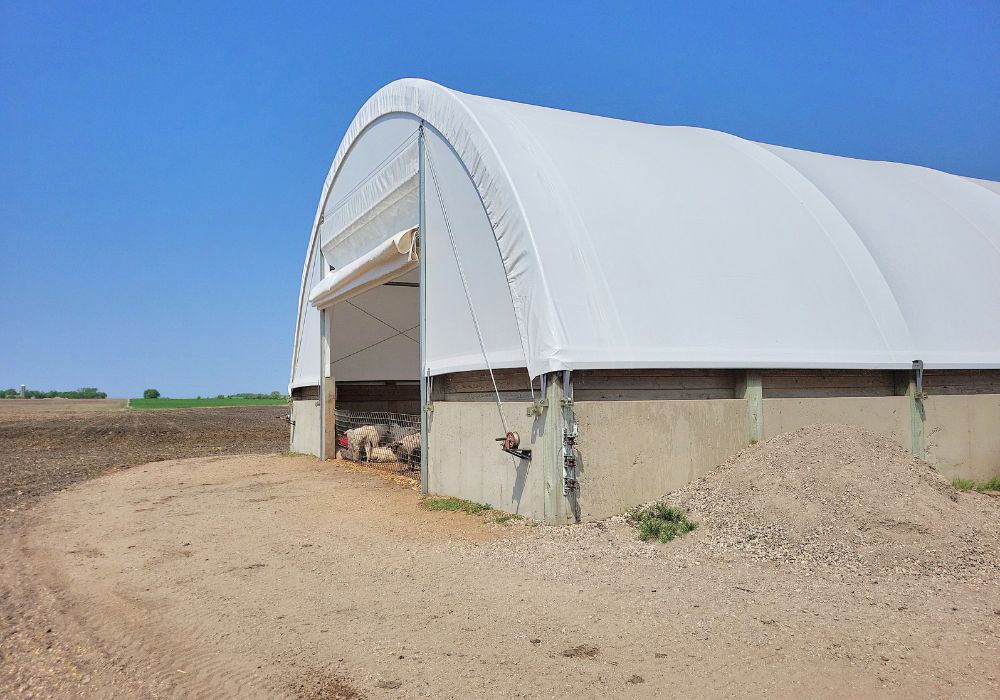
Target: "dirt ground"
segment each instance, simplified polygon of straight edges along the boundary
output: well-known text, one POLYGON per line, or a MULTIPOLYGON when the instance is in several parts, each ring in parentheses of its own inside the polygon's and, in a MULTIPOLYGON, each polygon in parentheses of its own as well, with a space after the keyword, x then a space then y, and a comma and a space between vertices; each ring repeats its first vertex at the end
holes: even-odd
POLYGON ((45 400, 0 400, 0 522, 7 515, 32 503, 37 497, 107 472, 149 462, 186 457, 241 453, 273 453, 287 450, 288 424, 280 419, 289 412, 284 406, 133 411, 124 409, 125 400, 45 400))
MULTIPOLYGON (((731 542, 733 519, 721 519, 699 483, 676 496, 700 512, 697 531, 665 545, 640 543, 623 519, 575 527, 544 527, 522 522, 499 526, 488 516, 427 512, 410 483, 304 457, 254 455, 194 458, 144 465, 79 483, 10 515, 0 527, 6 545, 0 554, 3 630, 0 640, 0 695, 7 697, 656 697, 685 695, 723 697, 997 697, 1000 693, 1000 583, 988 551, 956 570, 902 566, 873 558, 840 560, 840 547, 815 548, 815 533, 830 523, 792 518, 796 508, 814 512, 811 496, 801 495, 772 523, 749 521, 763 536, 790 543, 774 558, 753 542, 731 542)), ((759 446, 740 463, 724 467, 715 486, 730 510, 739 479, 758 479, 753 465, 796 458, 797 444, 759 446)), ((905 494, 920 516, 929 502, 970 519, 1000 515, 997 498, 940 491, 950 505, 941 505, 917 486, 905 494)), ((912 543, 891 523, 868 538, 908 558, 912 543)), ((824 479, 813 479, 803 489, 822 503, 824 479)), ((970 534, 963 519, 958 537, 992 537, 990 528, 970 534)), ((878 460, 892 459, 876 441, 869 445, 878 460)), ((946 542, 946 527, 935 525, 929 534, 946 542)))
POLYGON ((127 399, 32 399, 28 400, 10 399, 0 400, 0 421, 23 418, 27 416, 74 415, 98 412, 108 412, 121 410, 126 407, 127 399))

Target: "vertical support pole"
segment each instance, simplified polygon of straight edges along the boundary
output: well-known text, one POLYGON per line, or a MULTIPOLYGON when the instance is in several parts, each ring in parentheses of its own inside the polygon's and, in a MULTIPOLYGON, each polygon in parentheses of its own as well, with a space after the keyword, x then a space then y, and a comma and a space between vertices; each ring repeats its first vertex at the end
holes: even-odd
POLYGON ((544 495, 544 522, 551 524, 562 524, 568 521, 563 479, 564 473, 563 446, 563 437, 566 424, 564 407, 562 402, 565 397, 562 383, 558 374, 553 374, 547 383, 545 394, 546 406, 543 419, 542 464, 544 495))
POLYGON ((418 245, 419 267, 419 348, 421 427, 420 469, 421 493, 427 495, 429 487, 429 435, 430 407, 428 391, 428 376, 426 357, 427 261, 426 198, 425 167, 425 142, 424 123, 421 119, 418 136, 418 245))
MULTIPOLYGON (((899 371, 895 373, 895 391, 896 395, 908 397, 910 420, 911 442, 911 452, 916 456, 925 460, 927 455, 925 428, 925 417, 922 387, 917 387, 917 367, 915 362, 914 369, 910 371, 899 371)), ((922 373, 922 362, 919 369, 922 373)))
POLYGON ((761 442, 764 436, 762 379, 760 370, 746 370, 737 383, 736 398, 744 398, 747 403, 747 413, 748 443, 753 444, 761 442))
POLYGON ((328 325, 327 319, 329 314, 328 310, 320 309, 320 353, 319 386, 320 395, 319 408, 319 427, 320 431, 319 450, 317 456, 321 459, 325 459, 327 453, 326 402, 327 387, 325 379, 328 373, 329 361, 329 348, 328 325))

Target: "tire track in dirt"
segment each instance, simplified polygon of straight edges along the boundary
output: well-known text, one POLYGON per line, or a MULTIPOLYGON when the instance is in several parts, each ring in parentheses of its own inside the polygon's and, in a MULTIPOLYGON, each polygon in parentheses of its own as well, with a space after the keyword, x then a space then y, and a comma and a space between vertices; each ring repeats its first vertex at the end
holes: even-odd
MULTIPOLYGON (((152 411, 103 410, 93 407, 77 413, 61 404, 57 413, 45 414, 32 402, 33 412, 0 412, 0 538, 6 545, 0 548, 0 617, 3 633, 0 637, 0 697, 169 697, 177 685, 176 668, 154 673, 148 659, 157 658, 151 645, 118 648, 107 639, 123 638, 123 631, 107 624, 114 610, 82 608, 68 599, 71 583, 56 566, 43 570, 36 558, 37 545, 25 539, 38 518, 32 508, 46 496, 92 478, 155 461, 205 455, 217 460, 220 455, 239 453, 270 453, 287 451, 288 427, 280 418, 288 409, 282 406, 152 411)), ((86 550, 100 549, 85 544, 73 556, 87 558, 86 550)))
POLYGON ((285 452, 288 448, 288 425, 280 419, 289 410, 284 406, 267 406, 147 411, 128 410, 82 413, 78 415, 44 415, 4 413, 0 419, 0 521, 11 513, 28 507, 39 497, 96 476, 140 464, 187 457, 285 452))

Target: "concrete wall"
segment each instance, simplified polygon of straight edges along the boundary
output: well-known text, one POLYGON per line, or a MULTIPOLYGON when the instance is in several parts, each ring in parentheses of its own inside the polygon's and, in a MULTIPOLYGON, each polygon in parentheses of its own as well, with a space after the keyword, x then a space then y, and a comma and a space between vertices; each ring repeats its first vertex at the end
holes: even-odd
MULTIPOLYGON (((746 401, 740 400, 578 401, 574 407, 580 434, 580 519, 591 520, 609 516, 680 487, 718 465, 747 445, 746 401)), ((984 481, 1000 475, 1000 394, 931 396, 924 399, 928 460, 947 478, 961 477, 984 481)), ((764 439, 805 426, 826 423, 855 425, 887 435, 909 450, 911 446, 910 404, 907 396, 843 398, 776 398, 763 400, 764 439)))
MULTIPOLYGON (((635 387, 594 387, 593 399, 577 398, 573 408, 578 428, 579 489, 572 507, 582 520, 601 519, 675 490, 729 458, 749 443, 748 401, 743 399, 695 398, 624 400, 621 391, 639 391, 635 387), (597 392, 616 392, 613 399, 599 398, 597 392)), ((522 447, 533 449, 535 460, 523 461, 501 452, 494 439, 502 432, 493 395, 467 376, 434 386, 439 393, 431 414, 428 492, 454 496, 544 520, 546 503, 543 457, 561 445, 561 435, 552 435, 549 452, 543 449, 545 418, 527 418, 521 389, 522 377, 500 374, 505 410, 510 427, 521 434, 522 447)), ((983 481, 1000 474, 1000 393, 936 393, 931 385, 932 395, 923 400, 927 458, 946 478, 962 477, 983 481)), ((910 397, 906 396, 785 396, 761 400, 764 439, 819 422, 857 425, 889 436, 908 449, 912 446, 910 397)), ((320 443, 320 407, 316 400, 292 401, 292 450, 318 455, 320 443)), ((673 378, 656 376, 656 391, 690 392, 707 390, 700 386, 660 387, 673 378)), ((798 383, 781 391, 817 391, 816 387, 801 388, 802 377, 784 378, 798 383)), ((981 390, 961 385, 956 391, 981 390)), ((559 488, 549 496, 564 498, 559 488)))
POLYGON ((927 437, 927 460, 949 479, 957 477, 985 481, 1000 475, 1000 394, 984 394, 980 395, 933 395, 924 399, 925 417, 925 433, 927 437))
MULTIPOLYGON (((958 477, 984 481, 1000 475, 1000 394, 980 394, 976 395, 931 395, 924 399, 925 427, 927 460, 948 479, 958 477)), ((890 397, 777 399, 764 399, 764 433, 766 438, 808 425, 827 423, 857 425, 889 436, 908 449, 912 448, 909 398, 905 396, 890 397)))
POLYGON ((579 512, 582 520, 595 520, 619 513, 635 505, 658 498, 698 477, 747 445, 747 402, 741 399, 645 401, 579 401, 574 405, 579 434, 579 512))
POLYGON ((291 451, 314 455, 319 457, 321 439, 320 404, 318 400, 293 400, 291 414, 294 424, 291 428, 291 451))
POLYGON ((911 435, 909 398, 905 396, 884 396, 879 397, 831 398, 772 398, 763 400, 763 415, 764 439, 809 425, 828 423, 860 426, 891 437, 908 450, 911 446, 911 435))
MULTIPOLYGON (((501 436, 502 430, 495 402, 451 401, 437 401, 431 414, 429 441, 429 493, 453 496, 476 502, 487 503, 499 509, 539 519, 543 517, 544 498, 541 462, 520 460, 501 451, 494 439, 501 436)), ((510 429, 518 432, 521 437, 521 447, 540 451, 541 422, 525 416, 530 402, 504 402, 504 408, 510 429)))

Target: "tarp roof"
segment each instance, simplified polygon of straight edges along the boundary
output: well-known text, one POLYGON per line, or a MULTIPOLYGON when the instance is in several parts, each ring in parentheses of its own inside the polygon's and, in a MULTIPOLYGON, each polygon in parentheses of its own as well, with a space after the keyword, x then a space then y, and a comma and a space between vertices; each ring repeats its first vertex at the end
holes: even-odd
MULTIPOLYGON (((696 367, 904 368, 919 358, 929 367, 1000 367, 1000 185, 916 166, 845 158, 757 143, 714 130, 635 123, 463 94, 424 80, 405 79, 381 88, 361 109, 344 138, 328 177, 313 233, 318 232, 323 200, 354 140, 375 120, 395 112, 417 115, 441 133, 462 160, 482 200, 498 244, 529 373, 579 368, 696 367)), ((304 274, 300 314, 309 294, 304 274)))

